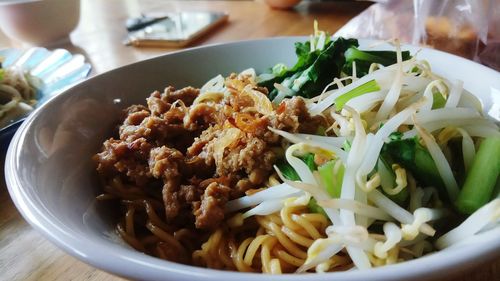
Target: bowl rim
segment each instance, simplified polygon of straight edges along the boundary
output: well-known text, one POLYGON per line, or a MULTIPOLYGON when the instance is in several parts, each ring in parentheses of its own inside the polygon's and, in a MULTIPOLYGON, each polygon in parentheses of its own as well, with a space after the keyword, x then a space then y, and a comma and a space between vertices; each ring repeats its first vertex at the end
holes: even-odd
MULTIPOLYGON (((29 115, 17 131, 8 148, 5 164, 5 174, 8 191, 15 205, 26 221, 47 239, 67 253, 88 264, 105 271, 118 275, 140 279, 147 278, 152 279, 161 276, 182 280, 191 280, 198 277, 208 280, 216 280, 237 278, 241 280, 307 280, 330 280, 335 277, 344 280, 399 280, 403 278, 407 280, 426 278, 436 278, 443 275, 455 274, 479 264, 486 260, 499 255, 500 239, 493 240, 500 235, 500 228, 483 234, 484 240, 492 242, 489 248, 481 247, 475 245, 465 245, 468 251, 468 255, 458 255, 453 252, 462 252, 464 248, 452 248, 438 254, 432 254, 410 261, 371 269, 320 274, 286 274, 279 276, 273 275, 217 270, 175 263, 155 258, 125 247, 119 247, 108 242, 101 242, 96 248, 96 242, 88 237, 82 237, 67 227, 58 225, 51 215, 44 212, 43 206, 38 205, 37 198, 33 198, 23 189, 17 169, 19 167, 18 158, 30 128, 44 109, 58 99, 62 99, 71 94, 71 89, 78 87, 83 87, 95 79, 109 72, 157 59, 166 56, 174 56, 180 53, 195 52, 201 49, 217 48, 223 46, 236 46, 251 43, 266 44, 281 40, 301 40, 308 37, 299 36, 287 37, 278 37, 213 44, 180 50, 123 66, 94 76, 49 99, 29 115)), ((450 57, 454 60, 459 60, 481 66, 484 71, 490 71, 500 77, 499 73, 487 67, 457 56, 436 50, 431 50, 450 57)), ((373 40, 357 39, 361 42, 380 42, 373 40)), ((403 46, 416 47, 405 43, 403 46)))

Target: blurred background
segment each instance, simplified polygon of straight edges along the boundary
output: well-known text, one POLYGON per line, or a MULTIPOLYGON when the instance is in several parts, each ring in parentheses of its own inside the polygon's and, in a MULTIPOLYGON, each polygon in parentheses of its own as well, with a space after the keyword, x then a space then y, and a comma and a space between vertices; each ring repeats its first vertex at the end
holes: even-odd
MULTIPOLYGON (((232 41, 276 36, 309 35, 312 31, 312 21, 318 20, 320 28, 336 36, 378 39, 387 40, 398 38, 404 42, 438 48, 482 63, 498 70, 500 66, 499 58, 500 24, 500 0, 453 0, 445 1, 423 0, 406 1, 390 0, 366 1, 310 0, 234 0, 220 1, 116 0, 0 0, 0 39, 0 48, 39 45, 51 48, 61 47, 86 55, 93 64, 95 74, 126 64, 187 47, 232 41), (143 29, 128 33, 125 22, 146 16, 148 20, 185 12, 226 13, 229 19, 204 30, 194 38, 173 38, 172 32, 165 32, 165 26, 156 29, 146 25, 143 29), (126 41, 135 47, 126 46, 126 41)), ((181 26, 187 31, 193 32, 193 28, 203 28, 204 23, 188 17, 181 22, 174 23, 174 31, 181 26)))

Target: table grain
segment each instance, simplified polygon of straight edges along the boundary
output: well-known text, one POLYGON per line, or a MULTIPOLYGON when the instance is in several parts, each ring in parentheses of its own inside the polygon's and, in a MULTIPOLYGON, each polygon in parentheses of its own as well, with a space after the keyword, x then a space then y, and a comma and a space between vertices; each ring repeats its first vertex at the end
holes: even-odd
MULTIPOLYGON (((171 1, 149 0, 82 0, 81 20, 79 26, 71 35, 71 43, 59 44, 51 48, 62 47, 76 53, 81 53, 92 63, 94 75, 131 63, 177 50, 173 48, 136 48, 124 46, 122 42, 126 35, 123 23, 128 17, 151 11, 226 11, 229 15, 229 22, 195 41, 192 46, 278 36, 307 35, 311 33, 314 19, 318 20, 322 29, 333 33, 353 17, 369 6, 367 2, 304 2, 291 10, 275 10, 268 8, 262 1, 171 1)), ((0 179, 0 280, 123 280, 118 277, 94 268, 68 255, 49 242, 40 234, 28 225, 16 209, 9 196, 1 168, 0 179)), ((455 280, 459 281, 500 280, 500 258, 479 265, 452 272, 447 280, 455 280)), ((0 33, 0 47, 21 46, 16 42, 12 42, 0 33)), ((4 150, 0 155, 2 168, 5 155, 4 150)))

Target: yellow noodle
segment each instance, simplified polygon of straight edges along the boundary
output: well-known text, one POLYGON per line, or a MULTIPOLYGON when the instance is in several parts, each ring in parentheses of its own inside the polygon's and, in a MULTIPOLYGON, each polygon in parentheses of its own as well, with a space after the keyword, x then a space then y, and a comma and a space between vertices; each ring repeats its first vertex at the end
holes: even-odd
POLYGON ((193 264, 198 266, 207 267, 207 265, 205 261, 206 260, 203 255, 204 255, 204 252, 201 250, 197 250, 192 253, 192 258, 193 264))
POLYGON ((161 241, 157 236, 153 235, 149 235, 149 236, 144 237, 139 240, 141 244, 145 246, 153 244, 156 244, 161 241))
POLYGON ((381 266, 385 264, 385 261, 382 259, 378 258, 372 254, 371 253, 367 253, 367 255, 372 265, 377 266, 375 267, 381 266))
POLYGON ((198 238, 192 231, 184 228, 179 230, 178 230, 173 233, 174 238, 178 240, 188 251, 190 253, 194 252, 199 246, 198 246, 196 242, 198 238))
POLYGON ((322 237, 318 231, 313 225, 310 221, 309 221, 302 215, 293 215, 292 218, 295 222, 299 225, 309 234, 311 238, 316 239, 318 239, 322 237))
POLYGON ((269 221, 274 223, 278 225, 283 225, 283 222, 280 216, 281 215, 274 213, 276 214, 272 214, 265 217, 268 219, 269 219, 269 221))
POLYGON ((244 263, 251 267, 252 263, 252 262, 254 258, 255 254, 259 248, 268 237, 271 237, 268 235, 260 235, 262 236, 258 236, 251 242, 246 251, 244 259, 244 263))
POLYGON ((234 264, 229 250, 227 246, 223 243, 219 243, 218 254, 218 256, 220 260, 224 265, 223 269, 224 268, 229 269, 234 269, 234 264))
POLYGON ((189 230, 185 228, 178 230, 174 232, 174 238, 180 241, 184 239, 188 236, 191 236, 191 234, 189 230))
POLYGON ((143 197, 146 195, 143 190, 133 186, 129 186, 125 187, 125 185, 124 185, 119 177, 115 177, 110 183, 110 185, 111 189, 115 189, 120 197, 131 196, 139 196, 143 197))
POLYGON ((267 273, 271 273, 272 271, 270 267, 271 263, 271 254, 270 250, 274 245, 277 241, 275 237, 270 236, 262 243, 261 254, 262 272, 267 273))
POLYGON ((105 194, 101 194, 96 197, 97 200, 102 201, 116 199, 117 197, 117 196, 112 194, 106 193, 105 194))
POLYGON ((146 225, 146 226, 153 234, 157 236, 165 242, 174 247, 175 247, 178 252, 181 256, 186 256, 184 247, 170 234, 161 229, 150 222, 149 221, 146 225))
POLYGON ((352 262, 350 258, 346 256, 336 255, 330 258, 330 259, 332 263, 331 269, 332 268, 343 266, 350 264, 352 262))
POLYGON ((246 272, 253 272, 252 268, 247 265, 244 261, 244 255, 247 248, 250 243, 252 242, 253 238, 248 238, 242 242, 239 247, 236 256, 233 255, 235 262, 235 264, 239 271, 246 272))
POLYGON ((164 223, 162 219, 160 219, 154 210, 154 209, 150 201, 145 200, 141 200, 144 205, 149 219, 154 225, 159 227, 163 229, 163 230, 167 230, 171 228, 165 223, 164 223))
POLYGON ((221 236, 222 231, 219 229, 213 233, 207 241, 201 246, 201 250, 197 250, 192 256, 195 260, 202 259, 208 268, 222 268, 217 258, 219 254, 217 246, 218 246, 221 236))
POLYGON ((302 246, 306 247, 310 247, 314 241, 314 240, 308 238, 295 232, 287 227, 283 226, 281 229, 285 235, 289 237, 292 241, 302 246))
MULTIPOLYGON (((141 251, 153 254, 161 258, 184 262, 215 269, 234 270, 246 272, 262 272, 272 274, 280 274, 284 272, 293 272, 305 262, 308 247, 317 239, 325 237, 325 229, 330 223, 323 214, 309 213, 308 207, 289 204, 285 204, 281 211, 269 215, 250 217, 238 224, 231 224, 231 217, 236 218, 237 214, 231 216, 217 229, 212 232, 204 243, 200 246, 195 243, 200 237, 187 228, 176 229, 165 220, 164 216, 160 217, 158 212, 164 208, 163 203, 154 198, 142 195, 141 199, 133 197, 139 193, 137 188, 128 188, 118 179, 114 179, 112 185, 113 193, 109 192, 110 199, 117 192, 126 208, 123 221, 117 228, 119 233, 127 243, 141 251), (135 237, 139 227, 144 227, 150 231, 151 235, 135 237), (142 222, 137 223, 135 216, 142 222)), ((341 252, 330 259, 324 269, 333 271, 351 267, 352 263, 349 257, 341 252)), ((385 264, 386 260, 378 260, 374 257, 369 257, 376 264, 385 264)), ((390 258, 399 258, 397 254, 390 258)))
POLYGON ((303 217, 311 223, 315 224, 317 223, 321 224, 322 229, 323 228, 325 228, 328 226, 328 222, 325 216, 321 214, 313 213, 305 213, 307 214, 302 214, 299 216, 303 217))
POLYGON ((276 252, 277 256, 282 260, 288 263, 297 267, 299 267, 304 264, 305 260, 306 259, 301 259, 291 255, 285 251, 281 250, 280 250, 276 252))
POLYGON ((266 229, 262 227, 260 227, 256 233, 255 236, 265 235, 264 234, 266 233, 266 229))
POLYGON ((134 237, 131 236, 127 234, 121 223, 117 224, 117 231, 122 239, 138 251, 145 252, 145 249, 141 242, 134 237))
POLYGON ((386 264, 393 264, 398 262, 399 252, 399 247, 394 247, 388 251, 388 255, 386 260, 386 264))
POLYGON ((285 204, 285 207, 281 209, 280 214, 281 219, 284 225, 288 228, 294 230, 300 229, 301 228, 300 225, 296 224, 291 218, 292 214, 291 214, 294 210, 298 209, 298 207, 292 206, 287 206, 287 204, 285 204))
POLYGON ((129 235, 133 237, 135 237, 134 222, 134 218, 135 208, 132 206, 128 206, 127 209, 128 209, 125 215, 125 227, 127 235, 129 235))
POLYGON ((156 249, 157 253, 160 258, 168 260, 169 259, 162 247, 160 245, 162 244, 158 243, 156 247, 156 249))
POLYGON ((281 266, 280 264, 280 260, 276 258, 275 259, 271 259, 269 266, 270 270, 269 273, 274 274, 282 274, 281 266))
POLYGON ((221 229, 217 229, 215 233, 210 237, 209 241, 201 247, 206 246, 208 252, 211 258, 215 259, 218 254, 217 246, 219 243, 222 237, 222 231, 221 229))
POLYGON ((278 239, 280 243, 288 252, 297 257, 303 259, 307 258, 307 253, 303 250, 302 250, 287 237, 276 224, 272 223, 271 222, 270 227, 278 239))

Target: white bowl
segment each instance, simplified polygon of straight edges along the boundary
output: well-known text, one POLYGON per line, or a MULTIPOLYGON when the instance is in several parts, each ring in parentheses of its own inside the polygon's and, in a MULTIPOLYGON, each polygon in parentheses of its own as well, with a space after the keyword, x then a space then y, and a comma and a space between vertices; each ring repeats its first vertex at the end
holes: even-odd
POLYGON ((79 21, 80 15, 80 0, 42 0, 40 1, 8 1, 4 3, 0 2, 0 27, 7 36, 17 41, 31 45, 40 45, 45 46, 54 44, 69 39, 70 32, 75 29, 79 21))
MULTIPOLYGON (((180 87, 189 85, 200 86, 210 78, 220 73, 224 75, 251 67, 261 72, 279 61, 291 65, 295 59, 293 43, 307 38, 290 37, 241 42, 190 49, 129 65, 89 79, 50 100, 28 117, 16 134, 10 146, 6 160, 5 173, 9 191, 17 207, 28 222, 56 245, 77 258, 96 267, 126 277, 144 280, 228 280, 251 281, 282 280, 418 280, 440 277, 476 266, 486 259, 499 255, 500 245, 500 228, 488 232, 472 243, 458 247, 454 247, 408 262, 367 270, 320 274, 310 274, 277 276, 219 271, 178 264, 162 260, 140 253, 125 245, 114 232, 114 224, 104 210, 95 204, 95 198, 100 189, 91 156, 99 150, 103 141, 108 137, 119 118, 122 109, 131 104, 145 102, 145 98, 154 90, 170 85, 180 87)), ((492 104, 492 98, 488 94, 492 88, 500 89, 500 74, 488 68, 456 56, 429 49, 423 49, 418 56, 428 59, 436 72, 449 78, 463 80, 465 88, 482 98, 488 110, 492 104)), ((361 46, 367 46, 371 41, 361 41, 361 46)), ((407 46, 413 54, 418 48, 407 46)))

